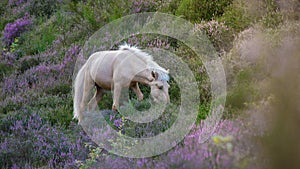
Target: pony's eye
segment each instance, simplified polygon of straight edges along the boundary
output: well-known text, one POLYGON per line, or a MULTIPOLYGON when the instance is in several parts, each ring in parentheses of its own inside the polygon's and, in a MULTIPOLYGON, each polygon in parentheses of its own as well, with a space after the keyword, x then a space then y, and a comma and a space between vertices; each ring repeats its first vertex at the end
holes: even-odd
POLYGON ((163 89, 163 86, 161 85, 156 85, 159 89, 163 89))

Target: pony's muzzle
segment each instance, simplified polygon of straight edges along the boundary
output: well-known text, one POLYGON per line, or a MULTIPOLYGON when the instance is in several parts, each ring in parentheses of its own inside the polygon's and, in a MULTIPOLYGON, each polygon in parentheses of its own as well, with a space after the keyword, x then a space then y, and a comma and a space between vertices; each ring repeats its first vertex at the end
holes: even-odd
POLYGON ((166 103, 169 104, 170 104, 170 98, 171 97, 167 96, 167 100, 166 103))
POLYGON ((168 104, 170 104, 170 100, 169 96, 165 96, 162 98, 156 98, 152 96, 151 97, 154 102, 154 103, 159 104, 163 103, 168 104))

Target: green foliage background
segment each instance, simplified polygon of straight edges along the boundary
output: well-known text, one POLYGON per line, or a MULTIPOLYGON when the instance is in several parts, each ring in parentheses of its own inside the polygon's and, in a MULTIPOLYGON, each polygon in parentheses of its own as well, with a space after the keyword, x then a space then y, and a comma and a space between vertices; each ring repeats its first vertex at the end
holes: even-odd
MULTIPOLYGON (((11 5, 9 0, 1 0, 0 5, 0 26, 2 43, 0 43, 0 52, 2 56, 0 63, 0 124, 5 122, 8 117, 27 112, 38 112, 47 123, 53 126, 60 126, 62 131, 68 130, 71 123, 77 121, 72 118, 73 107, 72 98, 72 71, 75 63, 71 62, 67 64, 63 71, 50 70, 45 79, 39 81, 41 85, 53 80, 53 84, 47 87, 39 86, 21 92, 17 89, 13 90, 4 90, 9 86, 5 83, 9 78, 18 80, 27 77, 30 72, 41 66, 49 67, 61 64, 74 46, 82 47, 87 39, 96 31, 104 25, 121 17, 131 14, 143 12, 152 12, 157 11, 172 14, 185 19, 196 25, 208 25, 213 22, 226 25, 226 30, 213 27, 207 27, 203 31, 217 50, 220 58, 224 61, 228 85, 228 92, 224 118, 233 118, 243 113, 248 106, 265 97, 256 86, 261 77, 267 77, 258 73, 261 69, 260 65, 251 65, 247 67, 239 66, 240 62, 239 55, 235 48, 234 40, 238 38, 240 33, 252 27, 259 27, 272 35, 274 39, 274 47, 280 37, 278 33, 286 23, 299 21, 299 3, 295 2, 296 6, 288 10, 280 5, 282 1, 276 0, 253 1, 247 0, 147 0, 143 1, 133 0, 50 0, 32 0, 24 1, 19 7, 15 4, 11 5), (33 23, 28 30, 15 39, 11 46, 5 46, 4 39, 5 26, 24 16, 28 12, 33 23), (57 75, 63 74, 65 78, 57 75), (213 33, 218 32, 218 37, 213 33)), ((173 39, 157 35, 140 42, 140 47, 146 47, 148 43, 158 39, 170 45, 168 49, 180 56, 189 65, 195 76, 199 86, 200 97, 197 124, 207 117, 210 110, 211 93, 209 79, 201 59, 183 44, 173 39)), ((180 92, 175 82, 171 80, 170 96, 175 106, 180 104, 180 92)), ((110 109, 112 103, 111 94, 107 93, 99 104, 100 109, 110 109)), ((145 97, 149 96, 149 88, 142 86, 145 97)), ((36 71, 36 77, 30 77, 37 80, 39 75, 44 73, 36 71)), ((147 102, 141 102, 140 108, 147 107, 147 102)), ((167 112, 163 118, 168 119, 172 112, 167 112)), ((132 95, 132 103, 137 103, 136 98, 132 95)), ((75 59, 79 52, 70 55, 75 59)), ((173 120, 165 122, 169 125, 173 120)))

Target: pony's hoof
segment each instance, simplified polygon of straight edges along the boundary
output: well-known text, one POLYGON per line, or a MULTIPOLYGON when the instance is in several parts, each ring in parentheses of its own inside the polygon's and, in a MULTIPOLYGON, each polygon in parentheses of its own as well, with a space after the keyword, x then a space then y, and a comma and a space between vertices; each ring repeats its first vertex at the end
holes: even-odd
POLYGON ((117 108, 114 104, 112 107, 112 110, 117 111, 117 108))

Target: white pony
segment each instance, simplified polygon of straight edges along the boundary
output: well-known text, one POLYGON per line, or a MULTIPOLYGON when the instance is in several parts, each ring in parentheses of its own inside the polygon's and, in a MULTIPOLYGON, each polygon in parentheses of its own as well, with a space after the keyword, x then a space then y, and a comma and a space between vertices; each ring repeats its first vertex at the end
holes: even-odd
POLYGON ((79 122, 83 119, 82 115, 87 106, 89 111, 95 110, 104 93, 104 90, 113 90, 113 102, 112 109, 116 111, 119 107, 119 100, 122 89, 129 88, 136 94, 139 101, 143 99, 143 94, 140 90, 138 83, 141 83, 150 86, 151 90, 150 94, 154 101, 155 102, 163 102, 168 103, 170 100, 168 92, 169 84, 168 85, 169 77, 169 72, 154 62, 152 56, 144 52, 137 48, 126 45, 122 45, 118 50, 95 52, 97 53, 92 54, 77 74, 74 85, 74 106, 74 118, 77 118, 79 122), (88 98, 90 91, 96 86, 96 91, 94 95, 87 105, 88 98))

